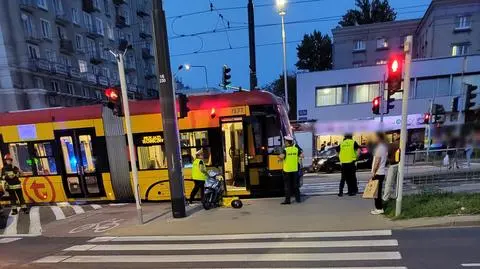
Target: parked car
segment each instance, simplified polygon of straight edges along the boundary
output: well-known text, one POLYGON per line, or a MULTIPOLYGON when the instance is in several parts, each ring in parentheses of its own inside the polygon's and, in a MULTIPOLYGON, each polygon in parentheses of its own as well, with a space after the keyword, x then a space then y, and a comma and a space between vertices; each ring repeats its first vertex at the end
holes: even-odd
MULTIPOLYGON (((335 147, 323 151, 319 153, 314 159, 312 163, 312 172, 321 172, 332 173, 336 171, 341 171, 341 166, 340 161, 338 155, 339 147, 335 147)), ((360 146, 360 153, 357 160, 357 169, 371 169, 373 158, 373 156, 368 148, 364 146, 360 146)))

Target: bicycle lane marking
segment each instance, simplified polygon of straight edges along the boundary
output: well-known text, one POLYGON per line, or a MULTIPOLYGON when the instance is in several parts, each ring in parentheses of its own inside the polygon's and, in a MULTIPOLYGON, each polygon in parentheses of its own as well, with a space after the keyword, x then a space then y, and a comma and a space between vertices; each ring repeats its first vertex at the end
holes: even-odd
POLYGON ((114 219, 110 219, 101 221, 94 223, 89 223, 82 225, 79 226, 69 231, 69 234, 73 234, 85 232, 103 233, 112 229, 119 227, 124 220, 125 219, 121 219, 113 218, 114 219))

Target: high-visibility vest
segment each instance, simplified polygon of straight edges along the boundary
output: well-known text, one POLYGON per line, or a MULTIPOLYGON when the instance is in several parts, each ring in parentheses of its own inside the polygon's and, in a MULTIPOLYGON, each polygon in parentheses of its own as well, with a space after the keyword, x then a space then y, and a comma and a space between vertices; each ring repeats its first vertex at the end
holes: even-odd
POLYGON ((354 147, 355 143, 355 141, 351 139, 346 139, 340 144, 340 148, 339 157, 341 163, 350 163, 356 161, 357 157, 357 154, 354 147))
POLYGON ((398 162, 400 161, 400 149, 397 149, 395 152, 395 161, 398 162))
POLYGON ((203 172, 202 173, 202 168, 203 164, 201 159, 195 159, 192 166, 192 179, 195 180, 199 180, 204 181, 207 179, 207 175, 203 172))
POLYGON ((299 158, 299 149, 294 145, 285 148, 285 158, 283 161, 283 171, 286 172, 298 172, 299 158))

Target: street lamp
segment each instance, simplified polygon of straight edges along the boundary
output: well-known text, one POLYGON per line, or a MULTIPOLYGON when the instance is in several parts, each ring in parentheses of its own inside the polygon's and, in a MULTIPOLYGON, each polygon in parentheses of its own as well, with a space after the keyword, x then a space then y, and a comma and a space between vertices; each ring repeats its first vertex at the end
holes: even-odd
POLYGON ((276 0, 276 4, 278 12, 281 17, 282 34, 283 56, 283 68, 284 78, 285 102, 287 110, 288 112, 290 108, 289 106, 288 97, 287 75, 287 70, 286 49, 286 39, 285 26, 285 22, 284 18, 286 14, 286 6, 287 0, 276 0))
POLYGON ((186 71, 190 71, 193 68, 202 68, 204 70, 205 76, 205 90, 208 91, 208 80, 207 67, 202 65, 197 65, 183 64, 178 67, 178 69, 177 74, 180 70, 185 69, 186 71))

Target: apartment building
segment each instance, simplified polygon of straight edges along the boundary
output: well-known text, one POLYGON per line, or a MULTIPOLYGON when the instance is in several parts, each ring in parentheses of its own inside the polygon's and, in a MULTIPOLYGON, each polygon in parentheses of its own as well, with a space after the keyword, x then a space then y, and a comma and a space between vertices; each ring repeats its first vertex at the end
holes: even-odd
POLYGON ((129 97, 133 99, 149 98, 157 96, 153 56, 151 22, 151 0, 5 0, 0 11, 0 111, 8 111, 60 106, 72 106, 96 103, 103 99, 103 89, 109 86, 119 85, 118 67, 115 59, 108 49, 115 50, 123 39, 134 47, 126 55, 126 72, 129 97))

